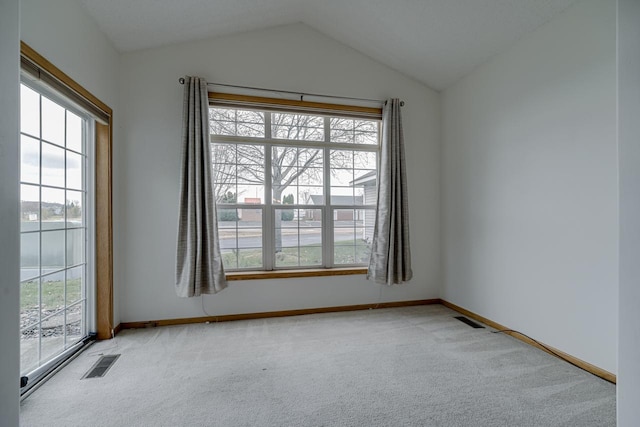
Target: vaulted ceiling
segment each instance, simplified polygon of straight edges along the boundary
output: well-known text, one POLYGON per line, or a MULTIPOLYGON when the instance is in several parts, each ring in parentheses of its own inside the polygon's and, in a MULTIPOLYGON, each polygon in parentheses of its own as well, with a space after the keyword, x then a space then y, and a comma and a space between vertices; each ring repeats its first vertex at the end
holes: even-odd
POLYGON ((80 0, 89 15, 93 17, 118 50, 124 52, 266 28, 279 25, 301 22, 437 90, 446 88, 478 66, 509 46, 524 35, 542 25, 577 0, 179 0, 80 0))

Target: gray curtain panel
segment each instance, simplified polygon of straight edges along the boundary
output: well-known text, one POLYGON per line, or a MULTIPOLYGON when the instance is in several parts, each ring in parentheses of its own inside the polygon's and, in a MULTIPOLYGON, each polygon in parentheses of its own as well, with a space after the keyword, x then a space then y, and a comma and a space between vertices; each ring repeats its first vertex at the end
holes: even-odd
POLYGON ((407 185, 406 178, 403 134, 400 99, 390 99, 385 104, 383 111, 382 136, 382 144, 379 165, 377 208, 371 255, 368 268, 367 278, 377 283, 390 285, 408 281, 412 278, 407 185))
POLYGON ((219 292, 227 286, 220 248, 214 195, 212 185, 211 157, 209 133, 208 91, 206 81, 197 77, 186 76, 184 86, 182 141, 182 159, 181 186, 176 269, 176 294, 181 297, 190 297, 219 292))

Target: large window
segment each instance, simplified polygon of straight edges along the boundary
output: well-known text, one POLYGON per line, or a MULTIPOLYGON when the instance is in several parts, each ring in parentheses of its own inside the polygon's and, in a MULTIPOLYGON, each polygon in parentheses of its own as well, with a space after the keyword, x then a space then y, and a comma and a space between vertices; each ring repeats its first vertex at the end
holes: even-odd
POLYGON ((368 262, 375 215, 377 166, 380 123, 379 117, 361 117, 333 112, 299 111, 291 107, 281 110, 273 106, 231 106, 213 104, 210 111, 214 189, 216 195, 221 246, 225 270, 261 270, 361 266, 368 262))

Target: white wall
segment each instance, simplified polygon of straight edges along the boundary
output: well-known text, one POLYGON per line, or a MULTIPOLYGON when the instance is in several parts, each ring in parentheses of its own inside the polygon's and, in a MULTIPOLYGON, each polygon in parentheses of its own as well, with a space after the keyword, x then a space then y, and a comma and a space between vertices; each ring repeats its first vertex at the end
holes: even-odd
POLYGON ((640 367, 638 363, 640 359, 640 330, 638 326, 640 319, 640 286, 640 264, 637 259, 640 252, 640 170, 640 90, 640 51, 637 44, 640 39, 640 3, 636 0, 618 0, 618 94, 620 185, 620 234, 619 349, 618 362, 619 370, 617 395, 618 413, 618 426, 623 427, 637 426, 640 419, 640 367))
MULTIPOLYGON (((114 110, 114 136, 113 149, 115 153, 120 148, 119 143, 118 122, 120 118, 118 106, 118 89, 120 56, 106 37, 99 29, 94 20, 85 13, 83 8, 77 0, 21 0, 21 23, 20 33, 21 39, 103 102, 114 110)), ((119 324, 118 287, 114 284, 114 323, 119 324)), ((114 211, 117 211, 118 200, 114 197, 114 211)), ((115 264, 118 260, 118 254, 114 253, 115 264)), ((119 226, 114 221, 114 228, 119 226)))
POLYGON ((19 251, 19 234, 17 226, 19 222, 19 153, 18 149, 19 103, 19 0, 1 0, 0 5, 0 168, 0 243, 0 270, 2 274, 0 283, 0 426, 17 426, 19 413, 19 251))
MULTIPOLYGON (((180 299, 175 294, 174 287, 180 156, 182 88, 177 79, 186 74, 203 76, 211 81, 297 91, 379 99, 393 96, 405 99, 404 118, 408 165, 414 271, 414 278, 410 284, 383 289, 381 301, 410 300, 439 297, 439 94, 300 23, 222 38, 124 54, 122 58, 120 104, 123 123, 121 149, 115 158, 116 196, 120 203, 116 248, 121 260, 116 269, 117 280, 121 283, 121 320, 131 321, 202 316, 201 299, 180 299)), ((207 312, 215 315, 357 304, 378 302, 381 287, 365 281, 364 276, 337 276, 327 278, 289 279, 231 282, 230 287, 219 294, 204 297, 207 312)))
POLYGON ((443 94, 443 273, 444 277, 443 298, 502 324, 521 331, 537 339, 611 372, 616 373, 618 282, 618 238, 616 116, 616 25, 614 0, 587 0, 577 3, 550 22, 516 43, 512 48, 483 65, 443 94))

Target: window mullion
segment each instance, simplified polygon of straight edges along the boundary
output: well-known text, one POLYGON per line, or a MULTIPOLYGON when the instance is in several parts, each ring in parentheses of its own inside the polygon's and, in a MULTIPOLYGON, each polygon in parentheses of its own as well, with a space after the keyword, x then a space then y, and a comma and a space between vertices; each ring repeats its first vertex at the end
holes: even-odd
POLYGON ((330 149, 328 146, 324 148, 324 166, 323 170, 324 174, 324 188, 325 200, 322 218, 322 225, 324 237, 323 248, 323 265, 328 268, 333 267, 334 263, 333 254, 333 245, 334 245, 332 232, 333 230, 333 215, 331 207, 331 201, 330 180, 331 176, 330 167, 330 149))
MULTIPOLYGON (((264 174, 265 180, 264 184, 265 192, 264 196, 265 200, 265 208, 263 212, 263 263, 264 269, 270 271, 274 269, 275 261, 274 245, 275 233, 274 213, 272 203, 272 164, 271 153, 272 149, 270 143, 264 143, 265 163, 265 169, 264 174)), ((271 130, 271 113, 265 110, 265 134, 270 136, 271 130)))
POLYGON ((264 118, 265 130, 264 128, 265 139, 268 140, 272 139, 271 119, 271 115, 272 113, 268 111, 264 111, 264 118))

